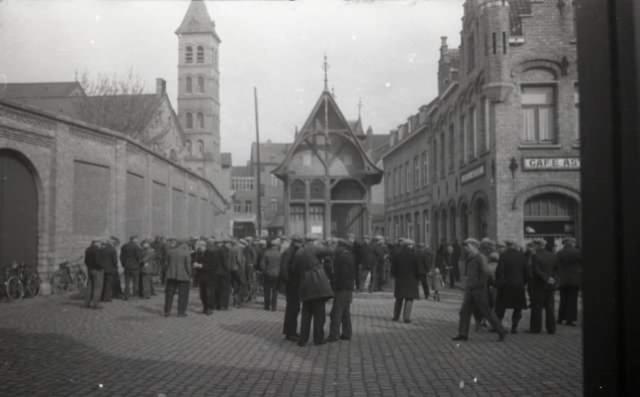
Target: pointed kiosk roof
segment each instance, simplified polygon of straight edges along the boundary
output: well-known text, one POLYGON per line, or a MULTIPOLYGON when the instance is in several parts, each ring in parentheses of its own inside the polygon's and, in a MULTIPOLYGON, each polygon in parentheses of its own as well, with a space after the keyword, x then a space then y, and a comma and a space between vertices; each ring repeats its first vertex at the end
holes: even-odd
MULTIPOLYGON (((371 184, 379 183, 383 174, 383 170, 379 169, 367 154, 351 125, 344 116, 330 92, 325 89, 321 94, 299 133, 290 147, 284 159, 271 173, 284 180, 288 174, 287 167, 296 151, 299 146, 304 143, 306 138, 315 134, 319 131, 314 127, 314 121, 318 112, 324 112, 324 105, 326 100, 328 112, 333 111, 337 116, 339 121, 342 126, 340 134, 354 145, 354 146, 363 159, 364 167, 362 171, 371 184)), ((332 135, 336 132, 331 131, 332 135)))
POLYGON ((208 12, 205 2, 202 0, 191 0, 189 7, 179 27, 175 32, 177 35, 206 33, 211 34, 219 41, 220 40, 215 31, 215 25, 208 12))

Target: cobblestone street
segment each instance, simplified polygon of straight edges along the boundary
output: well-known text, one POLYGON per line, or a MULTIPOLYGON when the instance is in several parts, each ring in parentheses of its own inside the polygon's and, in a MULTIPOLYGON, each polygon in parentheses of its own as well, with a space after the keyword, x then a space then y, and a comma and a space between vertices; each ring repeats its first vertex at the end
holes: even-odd
MULTIPOLYGON (((450 340, 456 333, 461 291, 445 290, 441 302, 419 300, 415 305, 412 324, 396 323, 390 320, 393 302, 391 293, 357 294, 353 307, 354 339, 316 347, 311 344, 304 347, 285 341, 281 335, 284 301, 281 296, 277 313, 264 311, 257 305, 225 312, 216 312, 210 317, 202 315, 196 293, 192 290, 188 318, 162 317, 162 295, 149 300, 115 301, 98 311, 82 308, 82 301, 68 297, 43 297, 0 305, 0 395, 5 396, 244 396, 308 395, 313 396, 435 396, 480 395, 501 396, 582 395, 582 369, 581 336, 579 328, 560 326, 556 335, 509 334, 505 343, 498 343, 496 334, 471 331, 469 342, 459 344, 450 340)), ((527 329, 529 313, 525 311, 520 331, 527 329)))

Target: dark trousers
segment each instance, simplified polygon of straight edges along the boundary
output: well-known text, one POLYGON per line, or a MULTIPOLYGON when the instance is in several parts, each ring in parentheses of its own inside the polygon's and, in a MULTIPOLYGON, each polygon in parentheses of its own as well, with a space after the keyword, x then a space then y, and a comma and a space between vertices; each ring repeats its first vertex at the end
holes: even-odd
POLYGON ((176 292, 178 293, 178 315, 185 315, 188 303, 189 291, 190 285, 190 281, 181 281, 173 279, 167 279, 166 283, 165 294, 165 301, 164 312, 166 315, 170 314, 173 303, 173 299, 176 292))
POLYGON ((461 336, 468 337, 470 321, 472 314, 477 315, 476 320, 477 321, 478 317, 487 319, 494 330, 501 334, 505 332, 495 313, 489 309, 487 288, 481 288, 465 292, 462 305, 459 314, 460 318, 458 335, 461 336))
POLYGON ((200 299, 203 307, 203 312, 209 312, 215 308, 215 301, 214 280, 210 280, 205 278, 201 278, 198 282, 199 292, 200 299))
POLYGON ((353 292, 349 290, 345 291, 335 291, 335 295, 330 315, 330 320, 331 318, 329 337, 331 339, 337 339, 339 336, 345 339, 350 339, 352 335, 352 327, 350 311, 350 307, 352 302, 353 292), (340 336, 340 330, 341 325, 342 327, 342 333, 340 336))
POLYGON ((102 298, 101 300, 105 302, 109 302, 112 301, 114 280, 114 274, 112 273, 104 273, 103 288, 102 294, 102 298))
POLYGON ((395 321, 399 320, 403 307, 404 302, 403 320, 408 323, 411 319, 411 315, 413 302, 413 299, 396 298, 394 306, 394 313, 393 318, 395 321))
POLYGON ((142 287, 141 294, 143 298, 150 298, 152 290, 152 283, 151 274, 147 273, 141 273, 140 277, 141 279, 141 285, 142 287))
POLYGON ((534 298, 531 303, 530 332, 537 333, 541 332, 542 326, 542 311, 545 310, 545 327, 548 333, 551 334, 555 333, 556 328, 555 313, 555 307, 554 290, 550 288, 538 289, 533 287, 533 291, 534 298))
POLYGON ((286 298, 286 304, 284 321, 283 332, 285 336, 289 337, 293 336, 297 336, 297 321, 298 315, 300 311, 300 301, 298 293, 293 291, 287 291, 286 298))
POLYGON ((320 344, 324 339, 324 325, 326 316, 325 305, 325 299, 313 299, 308 301, 303 302, 302 306, 300 338, 298 342, 300 344, 304 344, 309 340, 311 328, 311 322, 313 319, 313 340, 315 344, 320 344))
POLYGON ((104 274, 103 270, 89 269, 88 276, 88 280, 86 298, 86 303, 87 307, 96 307, 100 298, 102 292, 103 286, 103 278, 104 274))
POLYGON ((115 298, 119 299, 123 297, 123 293, 121 281, 120 274, 116 272, 117 273, 113 273, 113 286, 112 284, 113 290, 112 289, 113 294, 113 298, 115 298))
MULTIPOLYGON (((517 330, 518 325, 522 317, 522 309, 518 308, 513 308, 511 326, 511 330, 513 331, 517 330)), ((501 322, 504 318, 507 309, 501 301, 497 299, 495 310, 496 315, 501 322)))
POLYGON ((138 296, 139 294, 140 271, 136 270, 125 270, 125 289, 124 294, 125 298, 129 298, 131 296, 138 296), (131 286, 133 286, 133 291, 131 291, 131 286))
POLYGON ((356 266, 355 287, 357 291, 360 291, 361 289, 361 285, 360 274, 362 266, 359 264, 357 264, 356 266))
POLYGON ((264 294, 264 309, 269 310, 276 311, 277 307, 278 291, 278 278, 264 275, 264 282, 263 286, 264 294))
POLYGON ((578 302, 578 297, 579 287, 565 286, 567 287, 560 287, 560 298, 558 316, 558 321, 561 322, 563 321, 572 322, 572 323, 577 321, 578 302))
POLYGON ((419 281, 422 286, 422 287, 424 293, 425 299, 428 299, 430 295, 430 292, 427 280, 427 275, 425 274, 420 274, 419 277, 419 281))
POLYGON ((230 294, 230 276, 227 274, 217 274, 215 281, 214 293, 215 309, 218 310, 227 310, 229 306, 230 294))
POLYGON ((455 273, 454 268, 453 266, 449 268, 447 272, 448 274, 449 288, 454 288, 455 286, 455 273))

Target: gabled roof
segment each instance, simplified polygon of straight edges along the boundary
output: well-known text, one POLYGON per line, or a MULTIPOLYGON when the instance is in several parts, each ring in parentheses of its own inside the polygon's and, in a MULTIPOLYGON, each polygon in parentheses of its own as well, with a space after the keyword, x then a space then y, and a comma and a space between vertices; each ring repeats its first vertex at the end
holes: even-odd
POLYGON ((179 35, 186 34, 205 33, 209 33, 215 36, 218 41, 220 41, 215 31, 215 25, 208 12, 206 5, 203 0, 192 0, 182 22, 175 33, 179 35))
POLYGON ((63 97, 67 97, 79 95, 84 96, 85 92, 79 82, 75 81, 73 82, 53 82, 31 83, 7 83, 0 87, 0 98, 12 99, 19 98, 42 98, 63 97))
POLYGON ((329 91, 323 91, 296 138, 290 147, 286 156, 282 162, 272 172, 275 176, 284 177, 285 173, 285 167, 290 161, 297 148, 302 144, 307 136, 315 134, 317 131, 316 125, 312 125, 318 112, 324 111, 323 106, 326 102, 328 110, 333 110, 346 131, 343 136, 352 142, 362 157, 365 165, 363 172, 375 178, 373 183, 378 183, 382 176, 383 171, 379 169, 367 154, 360 141, 353 130, 350 124, 346 119, 329 91))
MULTIPOLYGON (((260 160, 261 164, 279 164, 285 159, 290 143, 282 143, 264 142, 260 142, 260 160)), ((256 144, 257 143, 253 142, 251 148, 251 161, 257 161, 256 154, 256 144)))

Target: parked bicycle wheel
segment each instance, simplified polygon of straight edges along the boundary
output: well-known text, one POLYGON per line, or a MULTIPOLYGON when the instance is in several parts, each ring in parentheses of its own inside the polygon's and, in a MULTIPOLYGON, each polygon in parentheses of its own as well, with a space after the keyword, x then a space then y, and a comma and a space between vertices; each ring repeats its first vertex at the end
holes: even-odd
POLYGON ((59 269, 52 277, 51 281, 52 289, 55 294, 62 294, 68 290, 68 280, 66 275, 62 272, 59 269))
POLYGON ((6 284, 7 295, 10 300, 15 300, 20 299, 24 296, 24 292, 23 285, 17 277, 10 277, 6 284))
POLYGON ((25 289, 27 296, 31 297, 35 297, 39 295, 41 281, 39 276, 36 272, 28 277, 25 283, 25 289))
POLYGON ((83 271, 79 270, 76 274, 76 289, 81 290, 86 287, 87 283, 87 276, 83 271))

